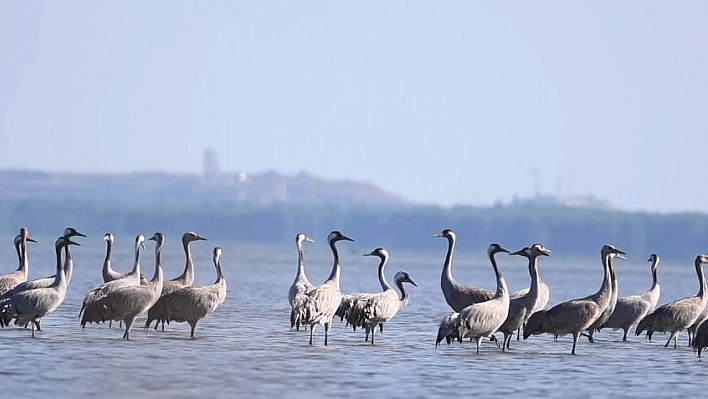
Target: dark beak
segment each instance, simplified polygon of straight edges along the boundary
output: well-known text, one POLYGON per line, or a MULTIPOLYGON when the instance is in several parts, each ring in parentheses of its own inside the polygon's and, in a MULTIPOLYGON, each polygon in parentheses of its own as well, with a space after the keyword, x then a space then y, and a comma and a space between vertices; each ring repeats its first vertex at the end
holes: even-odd
POLYGON ((509 253, 509 255, 522 255, 523 253, 523 249, 512 253, 509 253))
POLYGON ((81 244, 73 241, 71 240, 67 240, 67 245, 72 245, 81 246, 81 244))
POLYGON ((412 279, 408 279, 408 282, 415 286, 415 287, 419 287, 418 286, 412 279))
POLYGON ((342 240, 351 241, 351 242, 355 242, 355 240, 346 236, 342 234, 341 237, 342 240))
POLYGON ((26 241, 31 242, 32 242, 36 243, 37 241, 29 237, 28 238, 27 236, 26 241))
POLYGON ((201 236, 197 236, 196 239, 199 240, 205 240, 206 242, 207 238, 201 236))
POLYGON ((157 241, 157 237, 158 236, 154 235, 153 236, 148 239, 148 240, 157 241))
POLYGON ((76 236, 83 237, 87 237, 86 235, 76 230, 74 230, 74 235, 76 236))

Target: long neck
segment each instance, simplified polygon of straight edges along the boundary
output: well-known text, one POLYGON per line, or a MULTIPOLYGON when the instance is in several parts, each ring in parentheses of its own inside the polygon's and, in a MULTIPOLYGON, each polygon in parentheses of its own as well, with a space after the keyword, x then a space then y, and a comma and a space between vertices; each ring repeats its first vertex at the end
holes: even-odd
POLYGON ((333 256, 333 265, 331 273, 326 281, 336 281, 336 284, 339 285, 340 269, 339 260, 339 256, 338 251, 336 247, 336 241, 330 241, 329 243, 333 256))
POLYGON ((57 245, 56 250, 56 272, 54 281, 52 285, 55 287, 60 285, 66 281, 66 276, 64 275, 62 262, 61 257, 62 247, 57 245))
POLYGON ((448 248, 445 259, 442 272, 442 277, 452 281, 451 266, 452 258, 455 246, 455 238, 451 237, 448 237, 448 248))
POLYGON ((706 281, 705 279, 701 261, 698 258, 695 263, 695 265, 699 281, 699 291, 697 296, 701 298, 702 300, 705 296, 706 288, 706 281))
POLYGON ((651 288, 652 289, 654 289, 658 284, 658 263, 656 260, 652 265, 652 270, 651 268, 652 274, 652 278, 653 282, 651 288))
POLYGON ((134 275, 140 276, 140 266, 139 262, 140 250, 141 246, 137 244, 136 243, 134 258, 134 266, 131 272, 134 275))
POLYGON ((217 274, 216 280, 214 284, 218 284, 222 282, 223 280, 223 275, 221 267, 220 259, 218 259, 215 263, 216 270, 217 274))
POLYGON ((495 273, 497 281, 497 289, 495 297, 500 297, 504 295, 504 294, 508 295, 508 289, 502 274, 497 265, 494 254, 493 253, 489 255, 489 258, 495 273))
POLYGON ((65 254, 65 257, 63 270, 66 276, 67 283, 69 280, 70 282, 73 272, 73 262, 69 248, 69 246, 66 246, 64 250, 65 254))
POLYGON ((185 253, 186 262, 185 264, 185 268, 182 275, 178 278, 184 279, 187 285, 192 285, 194 278, 194 267, 192 258, 191 253, 190 245, 191 241, 183 241, 183 249, 185 253))
POLYGON ((304 272, 304 257, 303 246, 301 241, 297 241, 298 259, 298 265, 296 277, 300 277, 304 272))
POLYGON ((409 294, 402 281, 396 279, 395 283, 401 294, 401 295, 399 299, 399 309, 400 309, 404 308, 407 304, 409 298, 409 294))
POLYGON ((161 255, 162 245, 163 244, 159 243, 156 245, 155 252, 155 269, 152 280, 151 280, 154 284, 159 278, 159 272, 160 274, 162 269, 161 264, 161 255))
POLYGON ((28 263, 27 244, 27 240, 23 239, 20 246, 21 247, 21 251, 22 253, 20 266, 18 270, 23 271, 26 277, 28 273, 28 263))
POLYGON ((531 256, 529 259, 529 271, 531 279, 531 284, 529 290, 529 294, 537 298, 538 297, 539 287, 538 261, 538 256, 531 256))
POLYGON ((610 255, 608 254, 603 256, 602 261, 604 272, 604 276, 602 284, 600 288, 596 294, 596 302, 604 307, 607 303, 611 294, 611 272, 609 262, 610 255))
POLYGON ((19 271, 23 269, 24 256, 23 255, 22 243, 20 239, 16 239, 18 240, 15 240, 15 247, 18 259, 18 266, 17 271, 19 271))
POLYGON ((388 260, 387 256, 383 256, 380 261, 380 263, 378 267, 378 277, 383 291, 387 290, 392 289, 392 288, 386 280, 385 278, 384 271, 385 266, 388 260))
POLYGON ((618 286, 618 282, 615 270, 612 261, 612 257, 608 258, 608 266, 610 270, 611 280, 611 297, 616 299, 617 297, 618 286))
POLYGON ((106 253, 103 266, 103 271, 104 275, 110 272, 111 270, 111 266, 112 248, 113 244, 111 240, 106 240, 107 245, 106 249, 106 253))

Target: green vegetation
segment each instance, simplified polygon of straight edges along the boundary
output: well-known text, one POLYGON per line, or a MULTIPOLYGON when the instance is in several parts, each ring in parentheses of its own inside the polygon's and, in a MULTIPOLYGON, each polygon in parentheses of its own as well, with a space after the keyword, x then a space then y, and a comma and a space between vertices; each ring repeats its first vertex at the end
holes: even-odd
POLYGON ((153 203, 146 205, 133 205, 91 200, 8 200, 0 201, 0 222, 6 233, 13 233, 22 225, 39 234, 58 232, 69 225, 91 234, 100 234, 109 231, 119 234, 151 233, 159 230, 173 235, 192 229, 204 235, 248 242, 288 244, 297 232, 305 232, 321 241, 330 231, 337 228, 355 238, 361 247, 387 246, 392 248, 441 250, 441 243, 430 237, 444 228, 452 228, 458 233, 460 249, 482 251, 492 242, 498 242, 510 248, 541 242, 557 253, 588 256, 596 255, 603 243, 611 243, 635 256, 645 257, 654 251, 666 258, 690 259, 700 252, 708 251, 708 216, 694 213, 670 214, 635 213, 550 206, 513 206, 440 208, 427 206, 409 207, 342 207, 323 205, 293 205, 285 204, 265 206, 226 202, 201 204, 153 203))

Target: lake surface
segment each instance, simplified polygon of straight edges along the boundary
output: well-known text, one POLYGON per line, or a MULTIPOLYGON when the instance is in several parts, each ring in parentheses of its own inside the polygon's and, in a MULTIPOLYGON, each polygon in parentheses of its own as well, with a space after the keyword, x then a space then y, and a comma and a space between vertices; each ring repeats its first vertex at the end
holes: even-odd
MULTIPOLYGON (((396 271, 405 269, 420 287, 410 287, 411 299, 407 308, 389 322, 373 347, 364 342, 362 331, 354 332, 335 321, 328 347, 323 346, 323 327, 317 328, 314 347, 308 344, 309 332, 289 332, 289 305, 286 296, 296 270, 296 247, 273 247, 221 242, 215 236, 206 242, 192 243, 197 285, 212 284, 216 275, 210 258, 215 244, 223 248, 222 264, 228 283, 227 301, 198 325, 195 339, 189 339, 189 325, 172 323, 163 331, 141 331, 145 317, 139 318, 128 342, 121 339, 123 329, 93 324, 82 330, 77 317, 84 294, 100 283, 105 244, 100 237, 76 238, 84 245, 73 250, 75 269, 65 302, 42 321, 43 330, 32 340, 29 329, 10 328, 0 331, 1 372, 4 397, 49 397, 75 398, 108 394, 112 397, 270 397, 311 398, 321 394, 340 397, 418 398, 448 396, 511 397, 525 396, 598 398, 613 394, 623 397, 645 397, 648 392, 667 397, 698 396, 708 384, 708 361, 698 362, 682 332, 677 350, 662 348, 667 336, 656 333, 654 343, 630 333, 629 342, 622 342, 622 332, 601 331, 593 344, 580 340, 576 356, 570 355, 572 341, 569 336, 554 342, 551 336, 534 336, 525 341, 512 341, 511 351, 503 353, 488 341, 476 356, 472 342, 434 347, 438 320, 449 311, 439 287, 446 242, 440 238, 440 250, 429 254, 392 251, 386 275, 391 282, 396 271)), ((551 287, 550 305, 596 292, 601 283, 602 273, 598 247, 597 259, 570 259, 555 251, 552 257, 540 259, 540 275, 551 287)), ((380 291, 376 275, 378 258, 360 256, 374 249, 341 242, 342 266, 341 288, 343 292, 380 291)), ((661 303, 696 294, 698 285, 691 258, 681 262, 662 262, 658 268, 662 289, 661 303)), ((494 275, 485 254, 457 251, 453 264, 453 275, 462 283, 494 289, 494 275)), ((628 254, 629 260, 616 262, 621 296, 644 292, 652 283, 646 254, 628 254)), ((306 243, 306 272, 312 282, 322 282, 331 270, 331 256, 322 236, 315 245, 306 243)), ((30 246, 30 279, 54 274, 53 237, 34 237, 41 241, 30 246)), ((501 255, 498 261, 512 291, 529 285, 526 258, 501 255)), ((185 263, 178 236, 167 236, 162 258, 167 279, 180 275, 185 263)), ((116 237, 112 268, 125 272, 132 267, 133 237, 116 237)), ((10 238, 0 241, 0 274, 6 274, 18 266, 10 238)), ((153 245, 150 241, 140 263, 147 278, 153 276, 153 245)), ((464 237, 459 237, 458 248, 464 248, 464 237)))

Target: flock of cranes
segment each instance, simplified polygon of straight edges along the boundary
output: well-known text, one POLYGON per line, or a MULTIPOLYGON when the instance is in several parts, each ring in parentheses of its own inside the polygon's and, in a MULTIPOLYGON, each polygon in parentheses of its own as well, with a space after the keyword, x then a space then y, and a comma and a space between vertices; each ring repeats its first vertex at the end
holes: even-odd
MULTIPOLYGON (((659 257, 655 254, 650 255, 652 286, 642 294, 618 298, 618 285, 613 260, 625 258, 625 253, 611 245, 604 245, 600 251, 603 276, 600 288, 591 295, 563 302, 546 309, 550 294, 549 286, 539 277, 539 258, 551 255, 551 251, 538 243, 512 253, 498 244, 490 245, 487 253, 496 277, 495 291, 460 284, 453 277, 451 269, 457 236, 448 228, 433 236, 447 239, 448 245, 441 276, 441 287, 446 301, 452 311, 439 322, 436 347, 444 340, 449 344, 468 338, 475 341, 477 354, 483 341, 489 339, 504 351, 509 350, 514 333, 526 339, 533 335, 550 334, 555 337, 572 334, 573 343, 570 353, 574 354, 581 335, 594 343, 594 334, 604 328, 623 329, 623 341, 634 324, 637 337, 644 331, 650 341, 654 332, 670 333, 665 348, 673 341, 676 348, 679 331, 688 330, 689 342, 700 357, 704 348, 708 347, 708 299, 703 267, 708 261, 708 255, 698 255, 694 261, 700 289, 696 295, 665 304, 655 309, 660 295, 658 276, 659 257), (499 253, 527 257, 530 286, 511 294, 496 259, 499 253), (496 332, 504 335, 502 343, 495 337, 496 332)), ((154 329, 172 322, 188 322, 192 339, 198 321, 216 310, 226 297, 226 282, 221 269, 221 247, 213 248, 213 260, 217 277, 213 285, 193 286, 194 270, 190 243, 207 239, 191 231, 181 238, 186 260, 183 274, 171 280, 164 280, 161 258, 165 237, 158 232, 148 239, 155 242, 154 273, 149 281, 141 273, 140 256, 145 247, 145 237, 139 234, 135 239, 133 269, 122 274, 110 267, 114 235, 105 234, 106 252, 102 270, 103 283, 86 294, 79 312, 80 324, 119 321, 124 327, 123 339, 130 339, 130 332, 137 317, 147 311, 146 330, 154 323, 154 329)), ((332 231, 327 238, 333 257, 332 271, 326 281, 320 285, 313 285, 305 275, 303 242, 315 242, 305 234, 296 234, 296 244, 298 253, 297 272, 288 294, 291 330, 308 326, 310 346, 318 324, 324 327, 324 345, 327 345, 333 321, 337 317, 355 330, 359 328, 365 330, 365 340, 374 345, 377 328, 382 333, 385 324, 408 305, 409 295, 405 283, 418 287, 406 271, 396 272, 394 279, 395 290, 387 281, 384 271, 390 257, 386 249, 378 247, 365 255, 379 258, 377 274, 381 292, 343 294, 340 289, 340 259, 337 244, 342 241, 355 241, 338 231, 332 231)), ((0 326, 7 327, 12 323, 23 328, 31 328, 33 338, 41 328, 41 319, 63 303, 73 272, 73 264, 70 247, 82 245, 74 239, 86 236, 73 228, 67 228, 55 241, 56 273, 43 279, 28 280, 27 242, 35 242, 22 227, 14 242, 19 264, 17 270, 0 278, 0 326)))
MULTIPOLYGON (((124 273, 115 272, 111 266, 113 234, 105 234, 107 248, 102 273, 104 283, 88 292, 83 300, 79 315, 82 328, 88 323, 120 321, 125 327, 123 338, 130 339, 130 332, 137 317, 148 310, 149 317, 144 327, 148 329, 152 321, 156 319, 156 325, 161 322, 187 322, 191 328, 190 337, 194 338, 194 331, 198 322, 224 302, 226 295, 226 281, 223 276, 220 262, 221 248, 216 246, 213 251, 213 260, 217 276, 215 284, 204 286, 192 286, 195 271, 188 243, 206 239, 192 232, 184 233, 182 240, 187 261, 182 275, 172 280, 164 280, 161 259, 164 237, 162 233, 157 232, 149 240, 155 241, 155 263, 153 278, 147 282, 141 274, 140 261, 141 249, 145 249, 145 237, 139 234, 135 240, 134 264, 131 271, 124 273)), ((7 327, 11 322, 20 327, 30 326, 34 338, 36 330, 41 331, 41 319, 63 303, 73 270, 70 246, 81 246, 72 237, 87 237, 73 228, 67 228, 55 242, 56 262, 56 274, 43 279, 27 280, 29 264, 27 253, 27 242, 37 242, 29 237, 27 229, 22 228, 14 241, 19 261, 18 270, 0 278, 0 326, 7 327)))
MULTIPOLYGON (((555 337, 571 334, 573 339, 571 354, 575 354, 578 339, 583 336, 594 343, 594 334, 604 328, 623 329, 625 342, 629 329, 636 324, 636 336, 646 331, 649 340, 656 331, 670 334, 665 347, 673 340, 676 348, 676 339, 681 330, 689 330, 689 344, 697 351, 700 359, 702 350, 708 346, 708 300, 702 266, 708 262, 708 255, 697 255, 695 266, 700 288, 697 295, 681 299, 656 308, 660 294, 658 279, 659 256, 653 253, 649 259, 653 280, 651 288, 642 294, 619 298, 617 277, 612 263, 614 259, 625 259, 625 253, 611 245, 601 247, 602 283, 597 292, 584 297, 563 302, 545 310, 550 295, 549 286, 540 279, 538 261, 541 256, 550 256, 551 251, 540 244, 534 244, 512 253, 498 244, 492 244, 488 249, 488 256, 496 277, 496 291, 461 284, 453 278, 451 268, 457 235, 451 230, 446 229, 433 236, 447 239, 448 245, 441 276, 441 286, 446 302, 454 311, 443 317, 439 324, 436 347, 444 340, 449 344, 455 341, 461 342, 466 338, 475 339, 477 354, 484 339, 494 340, 503 352, 510 349, 512 337, 523 329, 524 339, 541 334, 551 334, 555 337), (531 281, 528 288, 510 294, 496 258, 500 252, 528 258, 528 269, 531 281), (505 335, 501 344, 495 336, 495 332, 505 335)), ((382 289, 380 293, 356 293, 344 295, 339 288, 340 260, 336 244, 340 241, 354 241, 338 231, 333 231, 327 238, 334 260, 330 276, 322 285, 313 286, 305 276, 303 258, 303 242, 312 240, 304 234, 297 234, 298 270, 289 292, 291 308, 291 329, 306 325, 310 327, 310 345, 316 325, 324 325, 324 342, 326 346, 334 317, 338 316, 354 329, 361 328, 365 330, 365 339, 373 345, 377 325, 383 332, 383 325, 407 305, 409 296, 403 282, 414 284, 407 272, 401 271, 396 274, 395 281, 399 294, 386 282, 384 271, 389 252, 379 247, 367 255, 380 257, 378 276, 382 289)))

